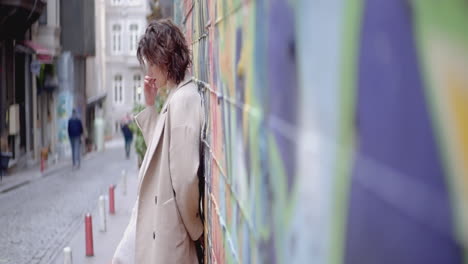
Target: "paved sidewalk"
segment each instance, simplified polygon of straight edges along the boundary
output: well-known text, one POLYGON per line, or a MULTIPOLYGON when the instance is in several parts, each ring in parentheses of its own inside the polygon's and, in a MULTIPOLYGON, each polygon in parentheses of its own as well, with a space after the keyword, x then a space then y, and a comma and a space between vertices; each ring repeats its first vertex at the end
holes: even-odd
MULTIPOLYGON (((99 231, 99 223, 98 202, 97 200, 95 209, 91 212, 92 216, 93 241, 94 249, 94 257, 86 257, 85 231, 84 218, 84 214, 82 223, 71 239, 70 242, 62 247, 62 251, 58 252, 51 264, 63 264, 64 260, 63 247, 71 247, 73 264, 110 264, 112 257, 117 246, 121 239, 130 219, 132 208, 136 200, 138 180, 137 178, 138 172, 135 165, 134 170, 127 172, 127 190, 126 195, 123 195, 122 186, 122 177, 115 189, 115 207, 116 213, 113 215, 109 215, 108 200, 106 200, 106 216, 107 228, 106 232, 99 231)), ((108 193, 102 195, 108 195, 108 193)))
MULTIPOLYGON (((46 167, 45 171, 41 172, 39 165, 33 166, 30 168, 18 170, 4 176, 0 182, 0 194, 9 192, 20 187, 38 179, 52 175, 56 173, 62 172, 66 170, 70 170, 72 167, 71 157, 60 160, 54 164, 52 163, 46 167)), ((119 137, 115 137, 105 143, 105 149, 119 148, 123 146, 123 139, 119 137)), ((93 151, 82 156, 82 162, 83 162, 92 158, 100 152, 93 151)))
MULTIPOLYGON (((64 171, 68 169, 71 169, 72 165, 71 161, 69 159, 65 159, 60 161, 55 164, 51 165, 46 168, 44 172, 41 172, 39 166, 34 166, 30 168, 19 170, 15 172, 5 175, 0 183, 0 194, 5 193, 20 187, 38 179, 57 173, 64 171)), ((92 152, 82 156, 82 161, 92 158, 95 153, 96 152, 92 152)))

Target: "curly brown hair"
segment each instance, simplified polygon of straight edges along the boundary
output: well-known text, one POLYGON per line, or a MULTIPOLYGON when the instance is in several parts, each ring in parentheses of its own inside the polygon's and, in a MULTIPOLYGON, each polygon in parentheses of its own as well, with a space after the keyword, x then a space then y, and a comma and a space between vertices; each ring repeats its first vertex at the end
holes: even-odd
POLYGON ((168 78, 177 83, 179 83, 185 78, 185 74, 188 68, 191 64, 190 52, 183 34, 179 28, 170 19, 163 19, 151 21, 139 42, 137 52, 137 57, 141 65, 145 66, 145 62, 160 67, 168 72, 168 78))

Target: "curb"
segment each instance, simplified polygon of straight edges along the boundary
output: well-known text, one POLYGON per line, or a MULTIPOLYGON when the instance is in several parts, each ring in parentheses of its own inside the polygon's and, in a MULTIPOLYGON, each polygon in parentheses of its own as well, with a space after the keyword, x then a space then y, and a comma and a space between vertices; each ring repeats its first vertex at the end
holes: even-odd
MULTIPOLYGON (((9 186, 4 186, 4 188, 0 188, 0 195, 2 195, 19 188, 24 186, 39 179, 47 177, 64 171, 71 168, 71 164, 65 161, 63 161, 63 162, 51 167, 47 170, 43 172, 34 173, 34 176, 31 177, 18 182, 9 186)), ((91 152, 83 157, 82 161, 88 160, 98 153, 99 152, 91 152)), ((9 177, 13 177, 15 176, 11 176, 9 177)))

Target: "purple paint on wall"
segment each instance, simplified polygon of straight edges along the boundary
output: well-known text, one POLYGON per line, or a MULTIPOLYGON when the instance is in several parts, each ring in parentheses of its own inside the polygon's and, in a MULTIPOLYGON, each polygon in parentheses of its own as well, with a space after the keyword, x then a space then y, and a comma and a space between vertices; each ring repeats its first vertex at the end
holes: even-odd
POLYGON ((345 263, 379 263, 461 263, 461 252, 453 237, 453 231, 451 210, 440 157, 438 151, 427 105, 413 35, 410 7, 406 1, 373 0, 365 2, 359 54, 356 120, 357 149, 352 177, 347 231, 345 263))
POLYGON ((298 87, 296 65, 295 46, 294 14, 292 8, 288 2, 283 0, 273 0, 270 5, 268 35, 268 58, 272 63, 268 63, 268 96, 268 104, 269 126, 272 130, 285 168, 288 182, 288 191, 290 191, 294 183, 295 175, 295 168, 297 136, 296 131, 298 114, 297 110, 298 98, 298 87))

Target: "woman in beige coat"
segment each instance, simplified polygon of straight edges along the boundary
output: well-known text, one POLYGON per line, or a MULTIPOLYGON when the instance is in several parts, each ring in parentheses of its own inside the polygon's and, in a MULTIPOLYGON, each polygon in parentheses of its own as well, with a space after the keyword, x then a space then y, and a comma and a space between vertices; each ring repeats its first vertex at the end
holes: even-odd
POLYGON ((167 19, 151 22, 139 43, 137 54, 140 63, 146 67, 148 73, 145 77, 144 88, 147 107, 135 117, 147 145, 147 150, 139 172, 138 196, 129 225, 115 253, 113 260, 113 264, 198 263, 195 241, 199 240, 203 232, 203 225, 199 211, 199 181, 197 173, 199 168, 200 158, 199 148, 201 130, 204 118, 201 99, 197 87, 186 74, 190 62, 190 54, 184 37, 178 27, 167 19), (169 92, 168 99, 159 114, 154 108, 155 96, 160 88, 166 88, 169 92))

